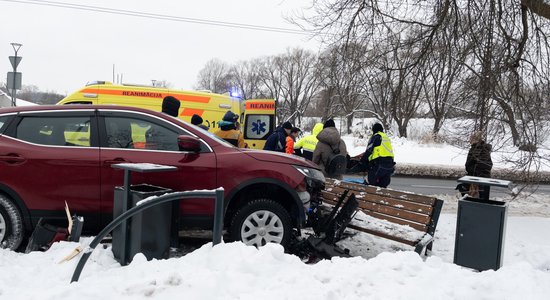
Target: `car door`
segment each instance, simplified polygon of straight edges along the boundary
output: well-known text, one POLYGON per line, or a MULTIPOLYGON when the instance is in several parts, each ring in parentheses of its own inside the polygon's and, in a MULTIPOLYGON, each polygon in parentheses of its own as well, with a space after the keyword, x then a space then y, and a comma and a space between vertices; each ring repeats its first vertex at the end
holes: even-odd
MULTIPOLYGON (((173 123, 161 118, 143 113, 114 110, 101 110, 100 115, 101 148, 100 155, 102 184, 101 191, 102 211, 105 215, 104 220, 109 220, 112 216, 113 199, 115 186, 123 186, 123 170, 112 168, 115 163, 151 163, 164 165, 177 166, 177 171, 153 173, 145 173, 133 172, 131 176, 131 184, 145 183, 178 191, 216 188, 216 161, 215 154, 206 143, 203 143, 201 153, 192 153, 179 151, 176 137, 192 133, 184 129, 181 123, 173 123)), ((213 201, 209 199, 193 199, 183 201, 180 205, 182 213, 187 219, 210 220, 213 210, 213 201)))
POLYGON ((84 216, 86 228, 92 228, 98 224, 100 203, 100 185, 99 152, 97 132, 96 128, 97 124, 94 110, 78 110, 31 112, 22 112, 11 122, 2 139, 1 168, 1 178, 3 183, 15 191, 24 202, 35 223, 41 216, 50 219, 67 219, 64 210, 66 201, 73 214, 84 216), (70 139, 79 139, 79 144, 69 143, 70 139))

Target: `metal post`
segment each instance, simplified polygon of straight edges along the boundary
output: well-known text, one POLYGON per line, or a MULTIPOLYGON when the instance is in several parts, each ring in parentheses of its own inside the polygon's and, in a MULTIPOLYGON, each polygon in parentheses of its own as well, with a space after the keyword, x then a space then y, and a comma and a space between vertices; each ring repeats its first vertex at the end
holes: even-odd
POLYGON ((216 190, 215 207, 214 217, 213 236, 213 245, 217 245, 217 244, 221 243, 222 237, 223 226, 224 206, 224 189, 222 188, 216 190))
MULTIPOLYGON (((125 169, 124 172, 124 195, 122 203, 122 209, 121 214, 122 214, 129 210, 130 197, 131 170, 125 169)), ((120 255, 120 260, 124 265, 127 261, 127 257, 128 235, 128 228, 127 221, 123 220, 120 225, 121 231, 121 238, 123 242, 121 246, 122 248, 120 255)))

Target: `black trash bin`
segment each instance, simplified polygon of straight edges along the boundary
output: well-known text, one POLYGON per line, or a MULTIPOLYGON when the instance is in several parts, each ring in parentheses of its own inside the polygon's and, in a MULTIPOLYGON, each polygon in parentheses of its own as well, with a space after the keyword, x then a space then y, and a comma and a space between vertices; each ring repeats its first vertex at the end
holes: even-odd
POLYGON ((472 198, 467 195, 458 201, 458 207, 454 259, 454 263, 463 266, 482 271, 490 269, 497 270, 502 266, 502 255, 504 247, 508 203, 499 201, 472 198))
MULTIPOLYGON (((150 208, 132 217, 127 223, 127 240, 125 244, 122 225, 113 230, 112 235, 112 250, 115 258, 123 265, 127 265, 137 253, 143 253, 148 260, 155 258, 159 259, 168 257, 170 245, 170 238, 172 219, 172 203, 165 203, 150 208), (126 255, 121 255, 124 250, 126 255)), ((152 196, 159 196, 173 191, 171 189, 145 184, 139 184, 130 186, 130 193, 128 201, 128 208, 124 209, 122 204, 125 194, 124 187, 115 187, 114 197, 113 218, 115 218, 128 209, 135 206, 137 202, 152 196)))

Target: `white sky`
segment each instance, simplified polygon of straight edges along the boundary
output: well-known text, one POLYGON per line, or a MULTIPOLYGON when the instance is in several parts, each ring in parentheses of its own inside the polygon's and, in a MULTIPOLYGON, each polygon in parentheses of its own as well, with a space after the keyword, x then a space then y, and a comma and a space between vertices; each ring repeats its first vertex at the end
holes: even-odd
MULTIPOLYGON (((123 74, 123 83, 151 84, 151 80, 166 80, 176 88, 191 89, 195 83, 198 72, 209 59, 216 58, 231 63, 252 58, 282 53, 289 47, 301 47, 317 52, 320 43, 308 39, 305 35, 232 28, 79 10, 31 4, 27 1, 15 2, 0 0, 0 82, 6 82, 6 73, 13 70, 7 57, 15 54, 10 43, 15 42, 24 44, 17 55, 24 57, 17 70, 23 73, 23 85, 36 85, 42 90, 53 90, 65 95, 83 86, 87 81, 102 80, 113 81, 113 63, 117 74, 123 74)), ((307 7, 309 0, 247 0, 229 1, 213 0, 191 1, 100 0, 90 1, 58 0, 60 2, 181 17, 273 27, 297 29, 282 17, 307 7)))

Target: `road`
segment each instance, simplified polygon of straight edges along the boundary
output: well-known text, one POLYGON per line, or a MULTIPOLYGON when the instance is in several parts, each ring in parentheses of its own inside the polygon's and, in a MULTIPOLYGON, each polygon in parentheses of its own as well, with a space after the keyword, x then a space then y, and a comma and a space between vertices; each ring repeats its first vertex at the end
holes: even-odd
MULTIPOLYGON (((451 195, 457 193, 455 189, 457 182, 456 180, 413 177, 405 177, 393 176, 389 187, 396 190, 407 191, 427 195, 447 194, 451 195)), ((536 188, 535 194, 541 194, 550 195, 550 185, 540 185, 537 187, 528 187, 526 191, 532 191, 536 188)), ((491 197, 502 197, 510 193, 506 188, 497 188, 493 187, 491 190, 491 197)), ((352 178, 362 178, 362 176, 354 176, 346 175, 345 178, 351 177, 352 178)))

